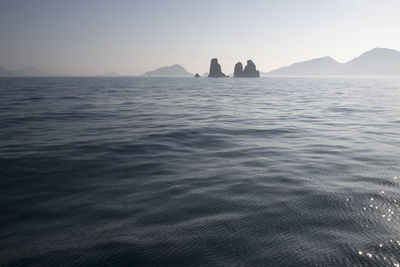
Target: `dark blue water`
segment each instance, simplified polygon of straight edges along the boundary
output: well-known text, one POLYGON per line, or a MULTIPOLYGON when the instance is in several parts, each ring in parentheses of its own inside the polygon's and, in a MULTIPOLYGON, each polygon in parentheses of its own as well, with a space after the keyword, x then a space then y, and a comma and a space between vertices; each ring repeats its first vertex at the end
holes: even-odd
POLYGON ((252 79, 131 78, 0 78, 0 266, 51 265, 205 266, 311 266, 341 265, 363 266, 376 265, 399 266, 400 256, 400 79, 378 78, 270 78, 252 79))

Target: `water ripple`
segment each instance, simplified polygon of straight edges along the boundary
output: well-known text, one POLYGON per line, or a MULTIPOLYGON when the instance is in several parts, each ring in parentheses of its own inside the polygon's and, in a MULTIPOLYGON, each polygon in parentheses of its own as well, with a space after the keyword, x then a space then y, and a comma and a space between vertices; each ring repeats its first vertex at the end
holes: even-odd
POLYGON ((400 266, 399 206, 400 156, 398 148, 400 144, 400 81, 396 79, 312 78, 219 79, 159 78, 0 78, 0 85, 0 224, 0 266, 111 265, 154 266, 400 266))

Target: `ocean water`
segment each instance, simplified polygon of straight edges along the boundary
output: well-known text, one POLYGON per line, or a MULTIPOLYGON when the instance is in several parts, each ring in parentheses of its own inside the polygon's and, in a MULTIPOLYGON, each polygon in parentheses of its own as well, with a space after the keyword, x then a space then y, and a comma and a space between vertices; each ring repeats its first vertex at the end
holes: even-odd
POLYGON ((154 266, 400 266, 400 78, 262 78, 258 79, 122 78, 0 78, 0 266, 100 266, 105 265, 154 266))

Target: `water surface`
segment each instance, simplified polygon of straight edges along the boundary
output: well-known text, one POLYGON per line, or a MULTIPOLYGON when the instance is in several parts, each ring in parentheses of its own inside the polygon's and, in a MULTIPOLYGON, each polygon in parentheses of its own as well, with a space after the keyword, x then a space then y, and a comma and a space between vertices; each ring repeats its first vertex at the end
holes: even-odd
POLYGON ((400 78, 277 78, 243 79, 144 78, 0 78, 0 266, 53 265, 212 266, 254 266, 377 265, 398 266, 400 259, 400 190, 400 78))

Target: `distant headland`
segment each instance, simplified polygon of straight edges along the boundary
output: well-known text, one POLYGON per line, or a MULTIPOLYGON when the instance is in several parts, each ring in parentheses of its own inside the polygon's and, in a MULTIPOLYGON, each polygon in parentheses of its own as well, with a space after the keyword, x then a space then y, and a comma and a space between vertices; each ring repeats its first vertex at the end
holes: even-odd
POLYGON ((341 63, 330 57, 318 58, 302 62, 292 64, 292 65, 280 68, 264 74, 267 76, 400 76, 400 52, 396 50, 384 48, 374 48, 351 60, 345 63, 341 63))
POLYGON ((159 68, 155 70, 146 72, 147 73, 142 74, 142 76, 156 77, 169 76, 193 76, 193 74, 187 71, 185 68, 178 64, 176 64, 174 65, 168 66, 159 68))
POLYGON ((18 77, 19 76, 24 76, 28 77, 28 76, 32 77, 41 76, 46 76, 48 75, 44 72, 33 66, 27 66, 23 68, 13 71, 11 71, 1 66, 0 67, 0 76, 12 77, 14 76, 18 77))

